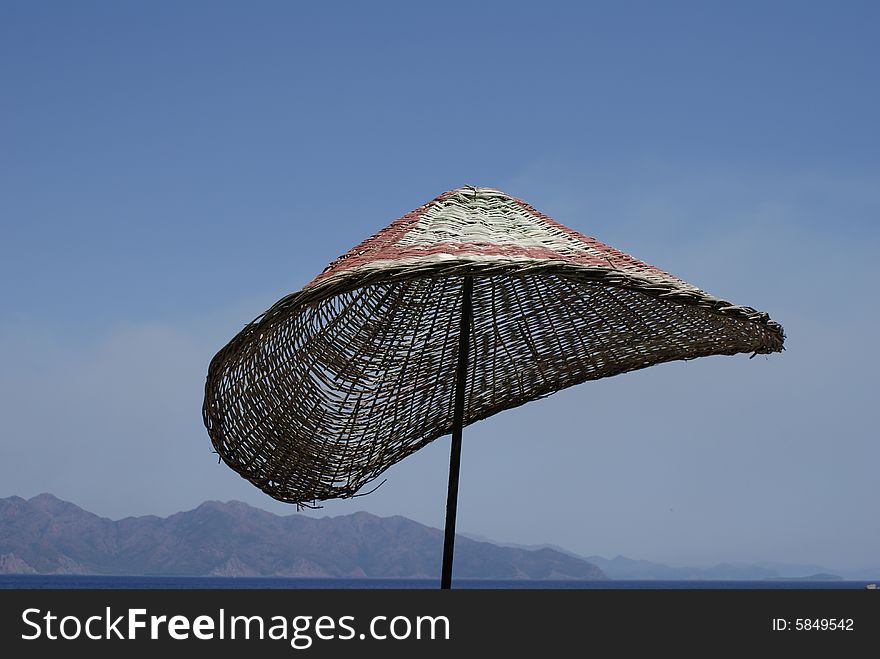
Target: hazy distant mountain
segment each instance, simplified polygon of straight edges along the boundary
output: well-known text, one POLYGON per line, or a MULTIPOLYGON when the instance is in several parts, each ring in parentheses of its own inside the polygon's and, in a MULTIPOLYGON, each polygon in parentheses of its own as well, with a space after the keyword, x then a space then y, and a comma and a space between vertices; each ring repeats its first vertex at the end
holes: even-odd
MULTIPOLYGON (((162 518, 153 516, 133 517, 115 521, 97 516, 47 493, 28 500, 17 497, 0 499, 0 572, 89 574, 341 577, 439 577, 443 532, 399 516, 383 518, 364 513, 318 519, 296 514, 281 516, 237 502, 206 502, 195 509, 162 518)), ((460 578, 530 579, 604 579, 606 574, 588 561, 547 548, 533 550, 505 547, 457 536, 455 550, 455 575, 460 578)))
POLYGON ((651 561, 632 559, 622 556, 609 559, 598 556, 585 557, 555 545, 527 545, 497 542, 480 535, 467 533, 466 536, 472 539, 527 550, 549 548, 569 556, 583 559, 599 567, 610 579, 647 580, 751 580, 774 579, 834 580, 849 579, 880 579, 880 567, 843 570, 812 564, 802 564, 775 562, 727 562, 708 567, 674 567, 651 561))
POLYGON ((751 580, 800 578, 810 580, 842 580, 843 576, 836 574, 830 574, 828 570, 819 566, 803 565, 748 563, 722 563, 709 567, 672 567, 658 563, 641 560, 635 560, 620 556, 610 560, 596 556, 586 559, 600 566, 611 578, 620 579, 695 580, 751 580))

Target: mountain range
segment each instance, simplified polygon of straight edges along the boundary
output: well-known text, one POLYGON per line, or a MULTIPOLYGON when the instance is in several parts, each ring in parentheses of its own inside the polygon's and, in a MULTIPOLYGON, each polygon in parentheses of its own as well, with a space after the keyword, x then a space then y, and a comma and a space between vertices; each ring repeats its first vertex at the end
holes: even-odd
MULTIPOLYGON (((116 521, 98 516, 46 493, 27 500, 19 497, 0 498, 0 573, 232 576, 438 578, 444 532, 400 516, 380 517, 362 512, 336 517, 315 518, 298 514, 281 516, 238 502, 208 501, 194 509, 162 518, 154 516, 130 517, 116 521)), ((581 556, 558 546, 505 544, 470 534, 456 535, 455 572, 457 578, 523 579, 748 580, 775 579, 880 579, 880 567, 855 570, 831 569, 818 565, 763 562, 755 563, 722 563, 706 567, 673 567, 655 562, 624 557, 581 556)))
MULTIPOLYGON (((430 578, 439 577, 443 532, 399 516, 382 518, 364 512, 318 519, 298 514, 281 516, 234 501, 226 502, 208 501, 192 510, 162 518, 154 516, 131 517, 116 521, 98 516, 48 493, 26 500, 19 497, 0 498, 0 573, 152 575, 430 578)), ((500 546, 457 535, 455 549, 455 571, 457 578, 605 580, 606 575, 589 561, 550 548, 528 549, 500 546)))

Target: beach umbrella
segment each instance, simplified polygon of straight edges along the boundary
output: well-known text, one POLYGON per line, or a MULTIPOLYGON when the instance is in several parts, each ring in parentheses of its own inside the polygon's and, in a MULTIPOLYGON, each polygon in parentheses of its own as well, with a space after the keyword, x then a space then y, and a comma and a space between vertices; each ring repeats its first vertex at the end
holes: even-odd
POLYGON ((274 499, 312 508, 325 499, 356 497, 386 469, 441 436, 452 435, 441 587, 450 588, 462 433, 462 427, 573 385, 674 360, 741 353, 764 354, 783 350, 784 330, 765 313, 719 299, 672 275, 554 221, 525 202, 494 189, 469 186, 446 192, 402 217, 336 259, 301 290, 285 296, 250 323, 214 356, 208 370, 202 416, 214 448, 223 462, 274 499))

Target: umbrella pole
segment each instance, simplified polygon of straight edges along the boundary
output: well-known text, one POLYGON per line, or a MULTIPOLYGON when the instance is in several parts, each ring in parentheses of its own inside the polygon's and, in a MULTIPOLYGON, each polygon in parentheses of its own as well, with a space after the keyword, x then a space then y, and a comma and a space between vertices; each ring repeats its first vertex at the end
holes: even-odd
POLYGON ((460 321, 459 342, 455 386, 454 408, 446 518, 441 581, 441 589, 451 589, 451 584, 454 542, 456 519, 462 436, 465 396, 465 388, 468 364, 469 338, 472 313, 472 302, 473 282, 472 277, 466 276, 463 283, 462 307, 460 321))

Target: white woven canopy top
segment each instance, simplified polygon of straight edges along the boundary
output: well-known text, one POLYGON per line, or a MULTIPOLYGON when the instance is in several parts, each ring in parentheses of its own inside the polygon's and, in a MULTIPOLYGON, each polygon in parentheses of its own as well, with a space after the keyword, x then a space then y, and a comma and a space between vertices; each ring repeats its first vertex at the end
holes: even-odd
POLYGON ((493 189, 465 187, 445 193, 407 214, 337 259, 302 289, 283 298, 247 326, 212 359, 207 378, 203 417, 215 450, 229 466, 276 499, 308 506, 325 499, 350 497, 394 463, 450 431, 463 282, 466 276, 473 280, 473 302, 464 421, 465 425, 572 385, 668 361, 720 354, 780 352, 783 348, 783 329, 763 312, 721 300, 680 279, 553 221, 526 203, 493 189))

